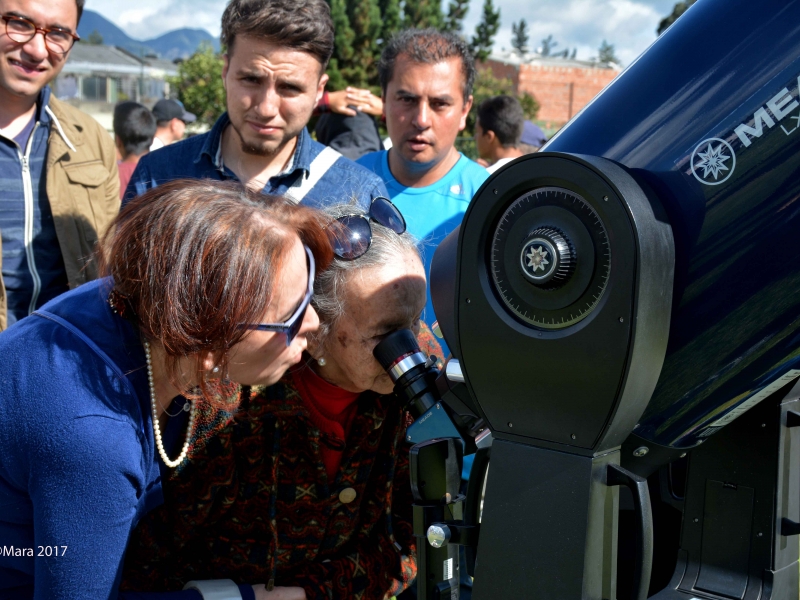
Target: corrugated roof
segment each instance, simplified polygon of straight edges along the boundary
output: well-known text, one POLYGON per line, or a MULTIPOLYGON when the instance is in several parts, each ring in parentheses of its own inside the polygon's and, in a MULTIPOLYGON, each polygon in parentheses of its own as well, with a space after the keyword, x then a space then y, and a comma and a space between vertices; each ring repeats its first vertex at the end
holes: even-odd
POLYGON ((177 65, 169 61, 155 58, 140 58, 122 48, 106 45, 96 45, 78 42, 72 49, 63 70, 64 73, 78 73, 101 72, 111 74, 141 74, 162 78, 166 75, 176 75, 178 71, 177 65))
POLYGON ((103 45, 98 45, 79 42, 74 45, 67 60, 67 65, 74 62, 89 63, 97 63, 107 65, 141 66, 141 62, 129 54, 120 50, 113 46, 103 45))

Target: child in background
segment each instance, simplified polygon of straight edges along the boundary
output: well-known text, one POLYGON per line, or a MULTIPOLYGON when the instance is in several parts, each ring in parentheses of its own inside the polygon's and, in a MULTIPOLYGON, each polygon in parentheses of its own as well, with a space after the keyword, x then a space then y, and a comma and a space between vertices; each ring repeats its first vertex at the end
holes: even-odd
POLYGON ((115 143, 121 159, 118 163, 120 182, 120 194, 121 198, 134 171, 141 157, 148 153, 156 131, 156 120, 152 112, 144 106, 136 102, 126 101, 117 104, 114 110, 113 125, 115 136, 115 143))

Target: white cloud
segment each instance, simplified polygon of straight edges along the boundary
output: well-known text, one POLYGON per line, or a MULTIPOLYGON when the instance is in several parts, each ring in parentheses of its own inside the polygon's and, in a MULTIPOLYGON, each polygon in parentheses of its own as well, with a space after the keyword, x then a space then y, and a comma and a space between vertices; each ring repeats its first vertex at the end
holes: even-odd
MULTIPOLYGON (((551 35, 558 44, 555 51, 577 48, 577 58, 587 59, 597 55, 597 50, 604 39, 615 46, 616 53, 624 65, 628 64, 650 45, 656 37, 656 29, 661 19, 671 12, 676 0, 536 0, 495 0, 495 6, 499 6, 501 11, 501 27, 495 42, 497 48, 511 48, 512 23, 524 18, 527 22, 532 50, 542 45, 540 41, 551 35)), ((483 0, 472 0, 465 24, 465 33, 470 37, 481 17, 483 0)))
MULTIPOLYGON (((656 37, 655 31, 660 20, 671 12, 676 0, 494 0, 494 4, 501 9, 501 28, 496 39, 496 48, 511 48, 511 24, 523 18, 528 22, 531 44, 534 49, 551 33, 558 43, 557 50, 577 48, 577 57, 587 59, 597 54, 597 49, 603 40, 614 45, 617 56, 627 65, 640 54, 656 37)), ((86 7, 98 12, 115 23, 136 39, 148 39, 181 27, 205 28, 214 36, 219 34, 219 22, 227 0, 137 0, 135 8, 131 8, 130 0, 87 0, 86 7)), ((465 23, 465 34, 470 38, 481 16, 483 0, 472 0, 465 23)))
POLYGON ((226 4, 227 0, 137 0, 135 8, 131 8, 130 0, 87 0, 86 8, 97 12, 113 22, 134 39, 150 39, 172 30, 186 27, 207 29, 214 37, 220 34, 220 20, 226 4))

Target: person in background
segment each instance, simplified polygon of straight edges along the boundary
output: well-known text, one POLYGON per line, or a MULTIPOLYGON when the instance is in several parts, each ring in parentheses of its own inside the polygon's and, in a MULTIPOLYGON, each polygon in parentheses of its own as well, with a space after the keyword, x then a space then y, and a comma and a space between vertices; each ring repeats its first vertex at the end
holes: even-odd
POLYGON ((130 101, 120 103, 115 106, 113 118, 113 125, 115 137, 115 143, 120 156, 118 164, 120 183, 120 197, 121 197, 141 157, 148 153, 156 131, 156 120, 152 112, 139 103, 130 101))
POLYGON ((548 140, 541 128, 529 120, 524 121, 523 132, 520 141, 520 150, 525 154, 537 152, 548 140))
POLYGON ((153 151, 179 141, 183 139, 187 125, 196 121, 196 115, 187 111, 180 101, 172 99, 162 99, 155 104, 152 111, 157 123, 156 132, 149 149, 153 151))
MULTIPOLYGON (((408 446, 404 442, 407 421, 403 404, 393 392, 393 382, 371 352, 386 335, 403 327, 420 334, 419 316, 427 299, 424 271, 414 239, 404 232, 402 217, 386 199, 378 198, 368 214, 351 205, 328 208, 325 213, 336 221, 328 228, 337 232, 332 265, 317 276, 313 303, 320 317, 319 333, 311 337, 305 359, 273 387, 243 389, 241 408, 235 415, 220 413, 219 426, 205 443, 196 443, 188 464, 165 481, 166 503, 142 521, 130 541, 122 585, 129 590, 180 590, 186 585, 219 590, 217 598, 238 599, 240 584, 268 581, 264 597, 284 600, 383 599, 401 592, 415 576, 416 564, 412 520, 408 446)), ((439 354, 429 330, 420 337, 423 349, 439 354)))
MULTIPOLYGON (((466 119, 472 104, 472 89, 475 76, 474 60, 466 43, 455 34, 440 32, 434 29, 400 31, 385 46, 378 67, 387 129, 392 142, 391 149, 365 155, 357 162, 377 174, 385 183, 391 199, 406 218, 409 232, 423 242, 426 273, 429 278, 431 259, 438 244, 459 225, 472 197, 489 175, 485 169, 467 158, 454 147, 456 138, 466 125, 466 119)), ((427 323, 433 323, 435 317, 429 295, 423 318, 427 323)))
POLYGON ((311 139, 306 126, 323 94, 328 78, 324 71, 333 52, 334 34, 330 8, 326 0, 231 0, 223 13, 221 27, 222 46, 226 48, 222 76, 226 94, 227 112, 220 117, 210 131, 152 153, 141 160, 129 184, 123 202, 151 188, 176 178, 236 179, 256 190, 285 197, 291 201, 317 207, 346 202, 354 197, 367 209, 372 198, 387 195, 381 179, 333 150, 311 139))
POLYGON ((91 117, 53 97, 49 85, 61 71, 78 36, 76 32, 85 0, 0 0, 0 189, 0 234, 2 249, 0 272, 0 331, 26 316, 57 295, 97 277, 97 267, 86 262, 97 242, 119 210, 119 182, 114 144, 107 132, 91 117))
MULTIPOLYGON (((173 468, 185 463, 191 436, 204 422, 196 407, 202 401, 231 410, 238 397, 238 382, 244 385, 272 385, 301 360, 308 334, 318 328, 319 318, 310 303, 316 266, 324 270, 332 258, 331 246, 317 212, 253 192, 236 183, 178 180, 155 189, 125 207, 111 225, 98 258, 106 277, 64 294, 0 334, 0 424, 0 538, 4 547, 23 549, 47 546, 46 553, 0 553, 0 596, 4 599, 116 599, 126 545, 139 518, 164 502, 162 482, 173 468)), ((248 585, 243 592, 253 599, 254 589, 248 585)), ((190 591, 182 597, 198 599, 200 594, 190 591)))
POLYGON ((315 132, 317 141, 336 150, 349 159, 356 160, 366 154, 383 149, 382 143, 377 125, 372 117, 367 112, 357 112, 352 116, 339 113, 324 113, 319 117, 315 126, 315 132))
POLYGON ((479 157, 488 162, 487 172, 492 173, 505 164, 524 154, 518 147, 523 130, 524 114, 517 99, 506 95, 501 95, 484 100, 478 107, 474 136, 479 157))

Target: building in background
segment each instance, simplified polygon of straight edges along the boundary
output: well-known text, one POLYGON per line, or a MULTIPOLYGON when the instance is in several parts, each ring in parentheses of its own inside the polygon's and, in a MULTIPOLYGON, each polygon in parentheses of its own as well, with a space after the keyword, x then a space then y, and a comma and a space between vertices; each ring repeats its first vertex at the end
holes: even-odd
POLYGON ((620 69, 617 65, 529 53, 521 54, 516 51, 493 52, 489 58, 479 66, 490 68, 495 78, 510 78, 517 94, 527 93, 535 97, 541 106, 537 119, 546 123, 546 127, 559 128, 576 114, 598 93, 620 73, 620 69))
POLYGON ((78 43, 72 49, 67 62, 52 87, 56 97, 73 105, 94 117, 108 130, 112 131, 113 109, 117 102, 124 100, 133 100, 151 107, 157 100, 170 96, 170 89, 167 77, 177 76, 178 68, 175 63, 152 56, 139 57, 123 49, 113 46, 78 43))

